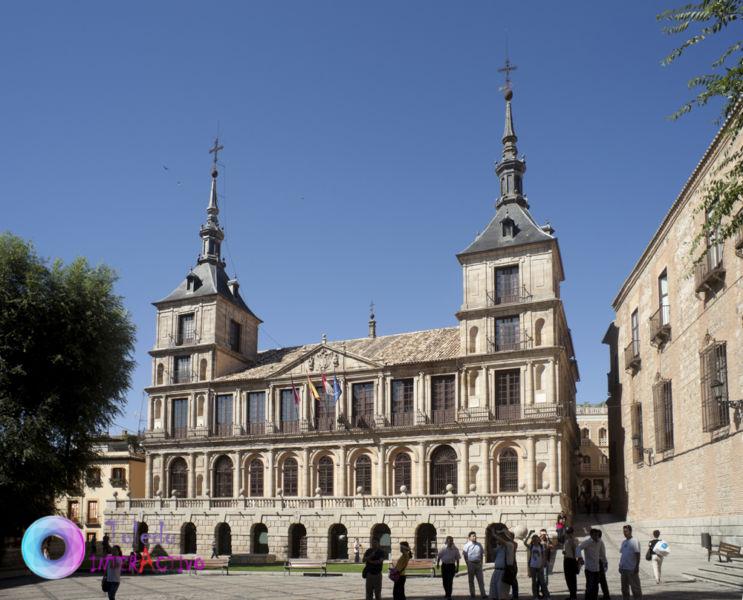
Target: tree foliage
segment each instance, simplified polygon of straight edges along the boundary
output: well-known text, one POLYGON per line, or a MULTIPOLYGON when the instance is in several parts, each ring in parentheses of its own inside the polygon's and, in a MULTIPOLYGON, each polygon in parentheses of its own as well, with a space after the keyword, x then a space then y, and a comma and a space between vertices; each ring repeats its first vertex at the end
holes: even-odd
MULTIPOLYGON (((695 96, 683 104, 671 117, 676 120, 696 107, 702 107, 714 99, 722 99, 723 105, 721 116, 723 135, 729 137, 731 146, 743 128, 743 108, 740 102, 743 91, 743 41, 736 41, 724 49, 711 66, 712 72, 692 78, 688 83, 689 88, 695 92, 695 96)), ((696 252, 700 245, 712 236, 719 241, 731 237, 743 224, 743 211, 739 210, 743 196, 743 151, 728 151, 716 167, 710 183, 703 192, 702 205, 697 209, 707 215, 704 224, 693 240, 692 252, 696 252)), ((674 9, 668 10, 658 15, 659 20, 668 23, 662 28, 665 33, 671 35, 682 35, 687 38, 663 60, 662 65, 669 65, 684 55, 686 51, 715 35, 739 25, 743 16, 743 0, 703 0, 674 9)), ((697 254, 696 261, 701 260, 707 250, 705 242, 702 251, 697 254)))
POLYGON ((36 518, 51 513, 56 495, 74 492, 83 479, 86 466, 94 458, 93 443, 122 411, 133 367, 134 327, 120 297, 114 294, 115 273, 106 266, 91 267, 82 257, 64 266, 59 260, 50 265, 38 257, 30 244, 10 234, 1 234, 0 239, 0 504, 3 508, 2 530, 5 535, 16 534, 36 518))

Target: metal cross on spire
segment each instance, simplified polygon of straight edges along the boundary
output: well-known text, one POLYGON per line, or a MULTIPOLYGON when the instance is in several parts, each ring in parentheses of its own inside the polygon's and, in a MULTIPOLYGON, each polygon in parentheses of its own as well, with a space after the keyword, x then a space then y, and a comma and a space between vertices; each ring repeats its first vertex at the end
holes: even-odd
POLYGON ((218 152, 224 149, 224 146, 219 144, 218 137, 215 137, 214 145, 209 151, 210 154, 214 154, 213 162, 213 166, 215 170, 217 165, 218 157, 218 152))
POLYGON ((516 65, 512 65, 507 54, 504 67, 498 69, 498 72, 505 73, 505 84, 501 89, 507 90, 511 90, 511 84, 510 73, 518 68, 516 65))

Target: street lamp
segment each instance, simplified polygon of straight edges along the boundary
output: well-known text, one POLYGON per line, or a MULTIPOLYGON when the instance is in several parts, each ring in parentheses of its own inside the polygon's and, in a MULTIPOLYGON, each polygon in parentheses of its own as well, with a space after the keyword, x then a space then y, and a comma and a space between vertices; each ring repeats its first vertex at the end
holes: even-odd
POLYGON ((743 416, 743 399, 734 401, 730 400, 726 397, 727 395, 726 384, 717 378, 712 381, 711 386, 714 398, 718 403, 734 410, 734 419, 737 424, 743 416))

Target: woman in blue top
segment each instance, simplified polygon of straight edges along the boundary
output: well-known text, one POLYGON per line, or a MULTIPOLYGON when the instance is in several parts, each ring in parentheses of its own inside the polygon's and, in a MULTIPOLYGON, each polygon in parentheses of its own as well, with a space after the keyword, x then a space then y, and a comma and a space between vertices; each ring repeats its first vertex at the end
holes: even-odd
POLYGON ((509 553, 510 539, 506 537, 502 531, 497 531, 494 535, 493 540, 496 545, 494 553, 494 569, 490 584, 490 596, 491 600, 508 600, 510 591, 510 585, 503 582, 503 576, 507 564, 513 565, 513 557, 509 558, 509 553))

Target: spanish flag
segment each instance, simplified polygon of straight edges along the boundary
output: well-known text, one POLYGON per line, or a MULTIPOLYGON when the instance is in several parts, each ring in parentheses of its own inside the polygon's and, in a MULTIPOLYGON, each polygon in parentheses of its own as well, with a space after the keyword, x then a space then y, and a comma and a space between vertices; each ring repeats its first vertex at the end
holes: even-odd
POLYGON ((315 400, 319 400, 320 396, 318 391, 312 382, 309 377, 309 375, 307 375, 307 380, 310 392, 315 400))

